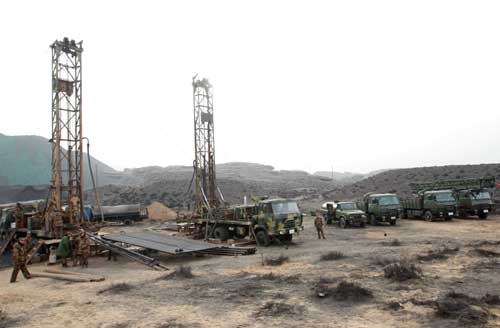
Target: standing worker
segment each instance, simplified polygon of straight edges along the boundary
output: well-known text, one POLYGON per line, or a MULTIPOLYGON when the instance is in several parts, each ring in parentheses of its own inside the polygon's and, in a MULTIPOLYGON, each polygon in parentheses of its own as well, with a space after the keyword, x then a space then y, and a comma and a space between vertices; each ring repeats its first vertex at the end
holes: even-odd
POLYGON ((16 224, 16 228, 19 229, 25 228, 24 227, 24 210, 21 204, 18 202, 13 212, 14 219, 16 224))
POLYGON ((30 279, 31 275, 27 269, 26 262, 26 255, 25 240, 21 239, 14 245, 13 252, 13 265, 14 265, 12 274, 10 282, 12 283, 16 282, 17 276, 20 270, 22 271, 23 275, 26 279, 30 279))
POLYGON ((318 236, 318 239, 326 239, 324 233, 323 229, 324 225, 324 219, 320 211, 317 211, 316 213, 316 217, 314 221, 314 224, 316 228, 318 236))
POLYGON ((82 268, 88 267, 88 258, 90 255, 90 243, 88 238, 85 232, 83 230, 80 234, 79 245, 80 260, 80 264, 82 268))
POLYGON ((56 252, 56 256, 62 259, 62 267, 67 267, 67 261, 68 257, 71 257, 72 252, 70 240, 70 236, 71 236, 70 232, 67 232, 67 233, 61 240, 58 247, 56 252))

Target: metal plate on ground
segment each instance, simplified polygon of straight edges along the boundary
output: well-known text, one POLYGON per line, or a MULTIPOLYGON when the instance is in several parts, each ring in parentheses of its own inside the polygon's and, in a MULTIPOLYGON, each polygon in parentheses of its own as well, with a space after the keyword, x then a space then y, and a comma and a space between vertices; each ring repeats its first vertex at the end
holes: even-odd
POLYGON ((197 252, 220 247, 220 246, 200 241, 179 237, 171 236, 159 233, 151 232, 135 232, 131 233, 127 233, 103 235, 102 238, 110 241, 119 242, 154 250, 170 254, 184 254, 193 252, 197 252))

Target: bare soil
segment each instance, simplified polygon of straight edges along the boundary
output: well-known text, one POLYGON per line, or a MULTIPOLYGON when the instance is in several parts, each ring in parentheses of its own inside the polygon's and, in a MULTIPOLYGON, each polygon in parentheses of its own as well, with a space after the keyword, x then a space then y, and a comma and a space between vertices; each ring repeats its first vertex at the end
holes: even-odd
MULTIPOLYGON (((71 268, 67 270, 106 276, 105 282, 75 283, 39 278, 26 281, 21 275, 16 284, 9 284, 10 269, 0 270, 0 327, 239 327, 451 327, 464 326, 500 327, 500 282, 500 259, 495 254, 500 251, 500 216, 494 216, 487 220, 467 219, 456 219, 450 222, 429 222, 414 220, 404 220, 394 227, 388 226, 342 229, 332 225, 325 228, 326 240, 318 240, 311 217, 306 218, 304 232, 288 247, 277 245, 259 249, 256 255, 234 257, 208 256, 158 257, 173 271, 177 270, 176 279, 165 277, 170 272, 158 272, 119 257, 117 262, 109 261, 104 257, 90 257, 89 269, 71 268), (400 262, 413 264, 421 270, 419 278, 400 281, 384 277, 384 266, 400 262), (318 296, 318 286, 324 286, 340 295, 371 295, 365 298, 318 296), (265 265, 265 259, 288 257, 280 266, 265 265), (340 251, 343 256, 335 260, 321 260, 322 255, 340 251), (185 278, 179 273, 188 271, 190 278, 185 278), (441 254, 446 256, 421 257, 430 254, 441 254)), ((36 264, 29 267, 30 271, 42 271, 46 264, 36 264)), ((129 229, 146 229, 146 226, 134 226, 129 229)))

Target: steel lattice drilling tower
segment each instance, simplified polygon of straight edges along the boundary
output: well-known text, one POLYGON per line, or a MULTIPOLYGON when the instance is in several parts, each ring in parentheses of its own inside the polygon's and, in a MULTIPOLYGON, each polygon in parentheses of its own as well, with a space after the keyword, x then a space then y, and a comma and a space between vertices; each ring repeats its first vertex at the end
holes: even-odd
POLYGON ((195 191, 195 210, 201 215, 205 210, 217 208, 220 203, 216 192, 218 191, 216 183, 215 158, 214 126, 213 113, 212 86, 206 78, 199 80, 195 77, 192 82, 193 90, 194 116, 195 148, 195 160, 194 164, 196 188, 195 191))
POLYGON ((78 223, 83 206, 83 180, 82 117, 82 40, 78 43, 65 37, 62 41, 56 41, 50 46, 52 50, 52 136, 51 140, 52 146, 52 162, 51 199, 57 211, 62 211, 62 206, 68 206, 65 217, 69 218, 69 223, 78 223))

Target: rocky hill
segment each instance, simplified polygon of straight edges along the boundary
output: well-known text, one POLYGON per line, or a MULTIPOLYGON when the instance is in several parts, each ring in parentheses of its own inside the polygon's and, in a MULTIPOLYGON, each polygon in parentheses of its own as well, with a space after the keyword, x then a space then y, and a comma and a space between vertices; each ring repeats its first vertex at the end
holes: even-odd
POLYGON ((350 200, 355 199, 368 192, 387 192, 396 193, 403 197, 411 196, 411 190, 409 186, 410 182, 417 182, 443 180, 480 177, 485 176, 500 176, 500 164, 482 164, 480 165, 463 165, 441 166, 400 169, 389 170, 364 179, 355 183, 333 189, 322 194, 322 199, 335 199, 350 200))
POLYGON ((319 171, 314 173, 314 175, 330 178, 339 184, 345 185, 355 183, 364 179, 382 172, 387 170, 379 170, 370 172, 365 174, 361 173, 347 172, 337 172, 319 171))
MULTIPOLYGON (((328 178, 312 175, 303 171, 297 171, 275 170, 272 166, 250 163, 226 163, 217 165, 217 175, 218 185, 226 200, 232 203, 241 203, 244 196, 263 195, 286 197, 299 197, 317 195, 338 185, 337 183, 328 178)), ((194 195, 190 184, 193 173, 193 168, 185 166, 172 166, 164 168, 152 167, 125 170, 123 176, 119 179, 118 184, 104 186, 99 188, 103 201, 108 204, 131 203, 137 203, 148 204, 155 201, 162 202, 170 207, 178 207, 192 202, 194 195)), ((89 196, 90 202, 94 196, 89 196)))
MULTIPOLYGON (((0 158, 1 162, 0 169, 0 186, 31 185, 42 185, 50 183, 51 175, 51 145, 47 139, 39 136, 7 136, 0 133, 0 158)), ((117 172, 113 169, 105 164, 91 157, 92 168, 98 167, 102 183, 113 183, 116 179, 117 172)), ((87 154, 84 154, 84 175, 86 178, 84 182, 86 186, 91 186, 90 176, 88 172, 87 154)))

